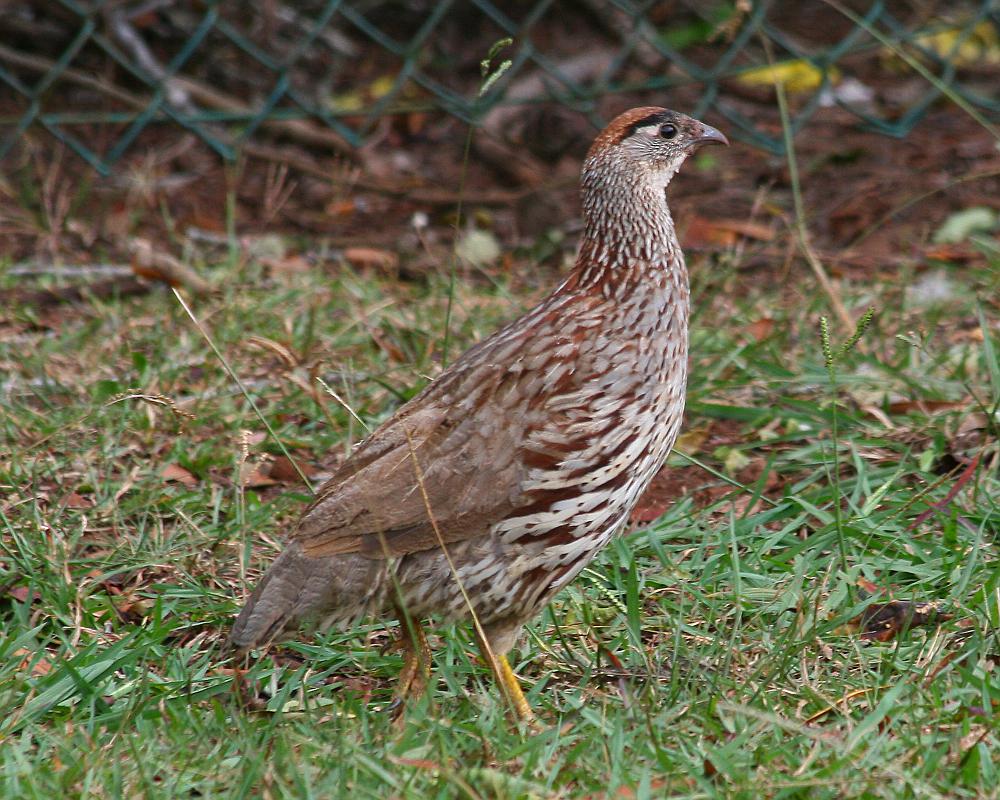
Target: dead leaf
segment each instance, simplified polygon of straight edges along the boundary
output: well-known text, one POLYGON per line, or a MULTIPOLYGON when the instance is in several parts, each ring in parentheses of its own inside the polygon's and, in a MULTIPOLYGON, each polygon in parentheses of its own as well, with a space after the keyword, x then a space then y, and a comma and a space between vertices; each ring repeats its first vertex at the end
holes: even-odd
POLYGON ((240 485, 245 488, 263 488, 268 486, 275 485, 278 481, 267 474, 267 469, 266 465, 246 462, 241 465, 240 472, 240 485))
POLYGON ((333 200, 326 205, 324 211, 327 216, 332 217, 340 217, 354 214, 357 209, 356 203, 354 199, 338 199, 333 200))
POLYGON ((149 615, 150 609, 150 601, 137 595, 133 590, 123 591, 112 584, 106 582, 101 584, 109 594, 112 606, 117 614, 120 621, 127 624, 142 624, 149 615))
POLYGON ((372 268, 387 271, 395 271, 399 264, 398 254, 386 250, 368 247, 348 247, 343 252, 344 258, 353 266, 357 268, 372 268))
POLYGON ((730 231, 745 238, 765 242, 771 242, 775 237, 775 232, 771 226, 745 220, 721 218, 712 220, 711 225, 718 230, 730 231))
POLYGON ((247 340, 248 344, 270 351, 283 361, 287 367, 294 368, 299 364, 299 360, 295 354, 286 346, 269 338, 252 334, 247 340))
MULTIPOLYGON (((674 792, 682 793, 684 789, 690 789, 677 778, 666 779, 660 778, 654 778, 650 781, 649 788, 654 796, 664 797, 673 796, 674 792)), ((631 800, 636 797, 635 791, 627 786, 621 786, 612 794, 603 793, 599 794, 592 794, 581 797, 580 800, 631 800)), ((710 777, 706 772, 706 777, 710 777)))
MULTIPOLYGON (((806 59, 794 59, 787 61, 753 68, 742 72, 736 76, 736 80, 744 86, 751 87, 771 88, 780 83, 790 93, 813 91, 819 88, 824 78, 825 72, 806 59)), ((831 83, 836 84, 840 78, 840 72, 834 68, 830 68, 825 75, 831 83)))
POLYGON ((959 745, 959 749, 963 755, 972 748, 984 741, 994 728, 990 725, 986 725, 972 724, 968 733, 960 738, 959 745))
POLYGON ((956 331, 948 336, 948 341, 952 344, 967 342, 983 343, 985 336, 982 328, 977 326, 971 329, 956 331))
POLYGON ((736 245, 737 237, 733 231, 715 228, 710 221, 698 216, 695 216, 689 220, 682 237, 684 246, 694 248, 705 248, 713 246, 730 247, 736 245))
POLYGON ((0 594, 4 594, 21 603, 26 603, 33 602, 39 598, 38 592, 29 591, 28 587, 24 586, 13 586, 3 590, 0 594))
POLYGON ((40 677, 48 674, 52 668, 51 662, 44 656, 35 660, 36 653, 25 648, 18 648, 11 654, 15 657, 21 657, 21 661, 19 665, 19 670, 25 670, 30 666, 32 676, 40 677))
POLYGON ((697 454, 708 437, 709 433, 709 426, 701 426, 703 427, 691 428, 684 431, 678 436, 673 449, 678 452, 693 456, 697 454))
POLYGON ((168 463, 161 471, 161 476, 165 482, 177 482, 182 484, 189 489, 197 486, 198 480, 190 471, 176 463, 168 463))
POLYGON ((689 219, 683 236, 685 245, 693 247, 708 247, 713 246, 732 247, 738 242, 740 237, 766 242, 772 241, 775 236, 773 229, 769 226, 738 219, 709 219, 696 215, 689 219))
POLYGON ((90 497, 81 495, 76 492, 72 492, 64 497, 61 504, 66 508, 79 509, 88 509, 94 507, 94 500, 90 497))
POLYGON ((926 259, 953 262, 966 262, 981 257, 980 253, 970 245, 963 242, 957 243, 941 243, 930 245, 924 248, 923 255, 926 259))
POLYGON ((260 263, 267 268, 273 273, 282 274, 299 274, 306 273, 312 270, 313 266, 308 259, 301 255, 297 254, 278 258, 266 258, 260 259, 260 263))
POLYGON ((964 436, 982 430, 988 429, 990 425, 990 419, 985 413, 979 412, 975 412, 964 417, 955 432, 956 437, 964 436))
MULTIPOLYGON (((884 603, 872 604, 860 615, 847 624, 848 632, 860 633, 860 638, 873 641, 887 642, 914 627, 935 625, 953 618, 953 614, 941 612, 939 602, 919 602, 900 600, 891 600, 884 603)), ((859 579, 858 584, 862 598, 882 593, 878 587, 866 579, 859 579)))
POLYGON ((894 414, 904 414, 916 411, 928 415, 936 412, 953 410, 965 408, 968 404, 968 400, 957 401, 911 400, 891 402, 888 407, 889 413, 894 414))
POLYGON ((933 625, 951 619, 953 615, 941 612, 937 603, 918 603, 900 600, 895 600, 887 603, 872 605, 860 617, 861 639, 886 642, 914 627, 933 625))
POLYGON ((774 319, 769 317, 762 317, 749 324, 746 328, 746 332, 754 341, 759 342, 769 337, 773 331, 775 324, 774 319))
POLYGON ((455 246, 455 253, 462 260, 479 267, 486 267, 496 262, 502 256, 502 248, 497 238, 491 231, 473 228, 460 234, 455 246))
MULTIPOLYGON (((302 483, 302 478, 290 459, 283 455, 280 455, 275 457, 269 465, 268 472, 269 477, 279 482, 286 483, 302 483)), ((298 467, 306 477, 311 478, 317 474, 317 469, 299 460, 298 467)))
POLYGON ((383 332, 377 328, 373 328, 370 332, 373 340, 379 348, 388 356, 390 360, 396 363, 407 363, 408 360, 402 350, 385 336, 383 332))

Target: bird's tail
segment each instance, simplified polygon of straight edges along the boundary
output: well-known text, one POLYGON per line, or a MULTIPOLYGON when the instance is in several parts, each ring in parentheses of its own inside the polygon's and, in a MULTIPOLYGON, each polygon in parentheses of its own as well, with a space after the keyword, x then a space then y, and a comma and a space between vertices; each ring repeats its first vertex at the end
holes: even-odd
POLYGON ((307 556, 298 542, 292 542, 284 550, 263 577, 235 621, 227 643, 228 647, 240 653, 266 646, 285 630, 302 621, 316 619, 324 624, 345 627, 353 625, 367 614, 384 606, 386 601, 387 565, 385 560, 367 558, 357 554, 339 554, 316 557, 307 556))
POLYGON ((328 597, 331 578, 327 560, 307 557, 294 542, 283 551, 261 580, 236 619, 227 642, 228 647, 240 653, 265 646, 300 619, 322 611, 328 597))

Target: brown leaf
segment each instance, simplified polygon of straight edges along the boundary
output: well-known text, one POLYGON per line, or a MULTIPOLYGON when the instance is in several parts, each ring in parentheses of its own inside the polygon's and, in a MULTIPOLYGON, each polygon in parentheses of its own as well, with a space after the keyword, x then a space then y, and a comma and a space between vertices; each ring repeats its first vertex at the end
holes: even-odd
POLYGON ((356 203, 354 199, 341 199, 337 198, 327 204, 324 210, 326 215, 330 217, 335 217, 348 216, 354 214, 357 209, 356 203))
POLYGON ((388 356, 390 360, 396 363, 406 363, 408 360, 402 350, 394 343, 387 338, 381 330, 373 328, 370 332, 373 339, 378 347, 388 356))
POLYGON ((112 605, 122 623, 130 624, 142 624, 149 615, 150 605, 149 601, 136 595, 132 592, 124 593, 120 592, 112 593, 112 605))
POLYGON ((889 413, 894 414, 904 414, 916 411, 928 415, 935 412, 952 410, 964 408, 968 405, 968 401, 944 401, 922 400, 904 400, 890 403, 888 407, 889 413))
POLYGON ((769 337, 773 331, 775 324, 774 319, 769 317, 763 317, 758 319, 746 326, 746 332, 754 341, 759 342, 769 337))
POLYGON ((183 224, 177 227, 186 230, 193 228, 217 234, 222 238, 227 235, 227 222, 221 206, 213 204, 207 209, 196 207, 185 214, 182 220, 183 224))
POLYGON ((693 247, 705 247, 712 246, 733 247, 741 237, 766 242, 772 241, 775 236, 773 229, 769 226, 751 222, 746 220, 728 219, 708 219, 695 215, 689 219, 684 235, 684 244, 693 247))
POLYGON ((680 452, 692 456, 697 454, 701 449, 708 437, 710 432, 710 428, 706 426, 700 426, 687 429, 678 436, 673 449, 676 452, 680 452))
MULTIPOLYGON (((671 796, 675 793, 687 793, 682 790, 692 788, 677 778, 668 779, 654 778, 650 781, 649 788, 652 792, 652 796, 666 797, 671 796)), ((579 800, 632 800, 636 795, 633 789, 627 786, 621 786, 612 794, 605 793, 585 795, 579 800)))
POLYGON ((923 256, 929 259, 952 262, 967 261, 974 259, 982 255, 976 249, 966 242, 959 242, 957 243, 941 243, 929 245, 923 250, 923 256))
POLYGON ((348 247, 343 252, 344 258, 353 266, 359 268, 373 268, 388 271, 395 271, 399 263, 398 254, 385 250, 367 247, 348 247))
POLYGON ((373 695, 373 691, 377 687, 378 682, 370 676, 347 676, 339 677, 332 676, 327 679, 327 683, 339 683, 343 691, 357 695, 364 702, 370 701, 373 695))
POLYGON ((63 498, 62 505, 67 508, 78 509, 88 509, 94 507, 94 500, 90 497, 81 495, 76 492, 71 492, 63 498))
POLYGON ((737 234, 745 238, 766 242, 772 241, 775 237, 774 229, 770 226, 752 222, 748 220, 728 219, 717 219, 712 221, 712 225, 719 230, 727 230, 737 234))
POLYGON ((6 589, 3 593, 21 603, 33 602, 39 598, 38 592, 30 592, 27 586, 14 586, 6 589))
POLYGON ((868 608, 859 618, 862 629, 861 638, 883 642, 890 641, 900 634, 914 627, 932 625, 951 619, 953 615, 941 612, 937 603, 918 603, 900 600, 896 600, 881 604, 876 604, 868 608))
POLYGON ((271 270, 272 273, 285 274, 299 274, 306 273, 312 270, 313 266, 306 258, 301 255, 292 255, 279 258, 261 258, 259 263, 271 270))
POLYGON ((959 743, 959 749, 963 754, 986 739, 993 729, 992 725, 981 725, 975 724, 970 726, 970 732, 960 738, 959 743))
POLYGON ((245 488, 263 488, 268 486, 275 485, 278 481, 267 474, 267 466, 262 464, 255 464, 247 462, 241 465, 240 474, 240 484, 245 488))
POLYGON ((990 428, 990 419, 985 413, 977 412, 964 416, 955 433, 956 437, 963 436, 978 431, 990 428))
MULTIPOLYGON (((287 483, 302 483, 302 478, 291 461, 283 455, 280 455, 275 457, 268 467, 268 476, 278 482, 287 483)), ((299 468, 307 477, 312 478, 317 472, 316 468, 302 461, 298 461, 297 464, 299 468)))
POLYGON ((15 657, 21 657, 21 661, 19 665, 19 669, 24 670, 31 666, 31 672, 33 676, 40 677, 48 674, 52 668, 52 664, 47 658, 43 657, 33 662, 36 653, 25 648, 18 648, 11 654, 15 657))
POLYGON ((689 220, 682 237, 684 246, 692 248, 703 248, 713 246, 730 247, 734 246, 738 238, 734 231, 716 228, 710 221, 698 216, 694 216, 689 220))
POLYGON ((177 482, 182 484, 188 488, 192 488, 197 485, 198 479, 188 470, 176 463, 169 463, 162 468, 161 475, 165 482, 177 482))
POLYGON ((292 368, 296 367, 299 363, 298 357, 287 347, 283 344, 269 338, 257 335, 251 335, 247 340, 248 345, 249 344, 269 351, 282 360, 287 367, 292 368))
MULTIPOLYGON (((940 611, 940 602, 919 602, 900 600, 891 600, 884 603, 873 604, 848 624, 848 629, 860 632, 861 639, 883 642, 891 641, 899 635, 914 627, 933 625, 952 619, 954 615, 940 611)), ((863 598, 880 593, 877 586, 862 578, 857 581, 863 598)))

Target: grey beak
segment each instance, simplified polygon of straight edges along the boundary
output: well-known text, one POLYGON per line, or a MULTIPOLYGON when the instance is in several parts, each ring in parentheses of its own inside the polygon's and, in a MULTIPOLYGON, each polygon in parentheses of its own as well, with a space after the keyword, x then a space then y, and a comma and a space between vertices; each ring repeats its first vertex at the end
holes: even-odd
POLYGON ((699 146, 711 144, 730 145, 727 137, 715 128, 700 122, 701 126, 701 131, 694 139, 694 143, 699 146))

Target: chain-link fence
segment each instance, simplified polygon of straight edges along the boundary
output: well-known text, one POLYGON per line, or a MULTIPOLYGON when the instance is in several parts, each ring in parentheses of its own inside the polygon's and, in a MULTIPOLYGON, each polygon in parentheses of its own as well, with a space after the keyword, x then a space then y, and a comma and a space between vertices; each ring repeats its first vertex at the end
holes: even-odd
POLYGON ((727 131, 775 152, 782 151, 782 127, 774 118, 776 81, 789 97, 794 130, 804 127, 825 107, 850 114, 860 123, 890 135, 904 136, 933 103, 945 95, 988 126, 1000 112, 1000 2, 996 0, 884 2, 837 0, 700 2, 623 0, 421 0, 394 3, 388 0, 275 0, 258 4, 188 0, 47 0, 12 2, 0 10, 0 159, 31 131, 46 131, 104 174, 146 135, 167 126, 190 131, 228 160, 246 143, 266 132, 345 152, 364 143, 387 117, 444 113, 475 124, 500 104, 555 104, 587 114, 600 125, 600 99, 622 94, 728 120, 727 131), (482 62, 495 42, 512 39, 486 66, 482 62), (483 93, 484 73, 501 76, 483 93))

